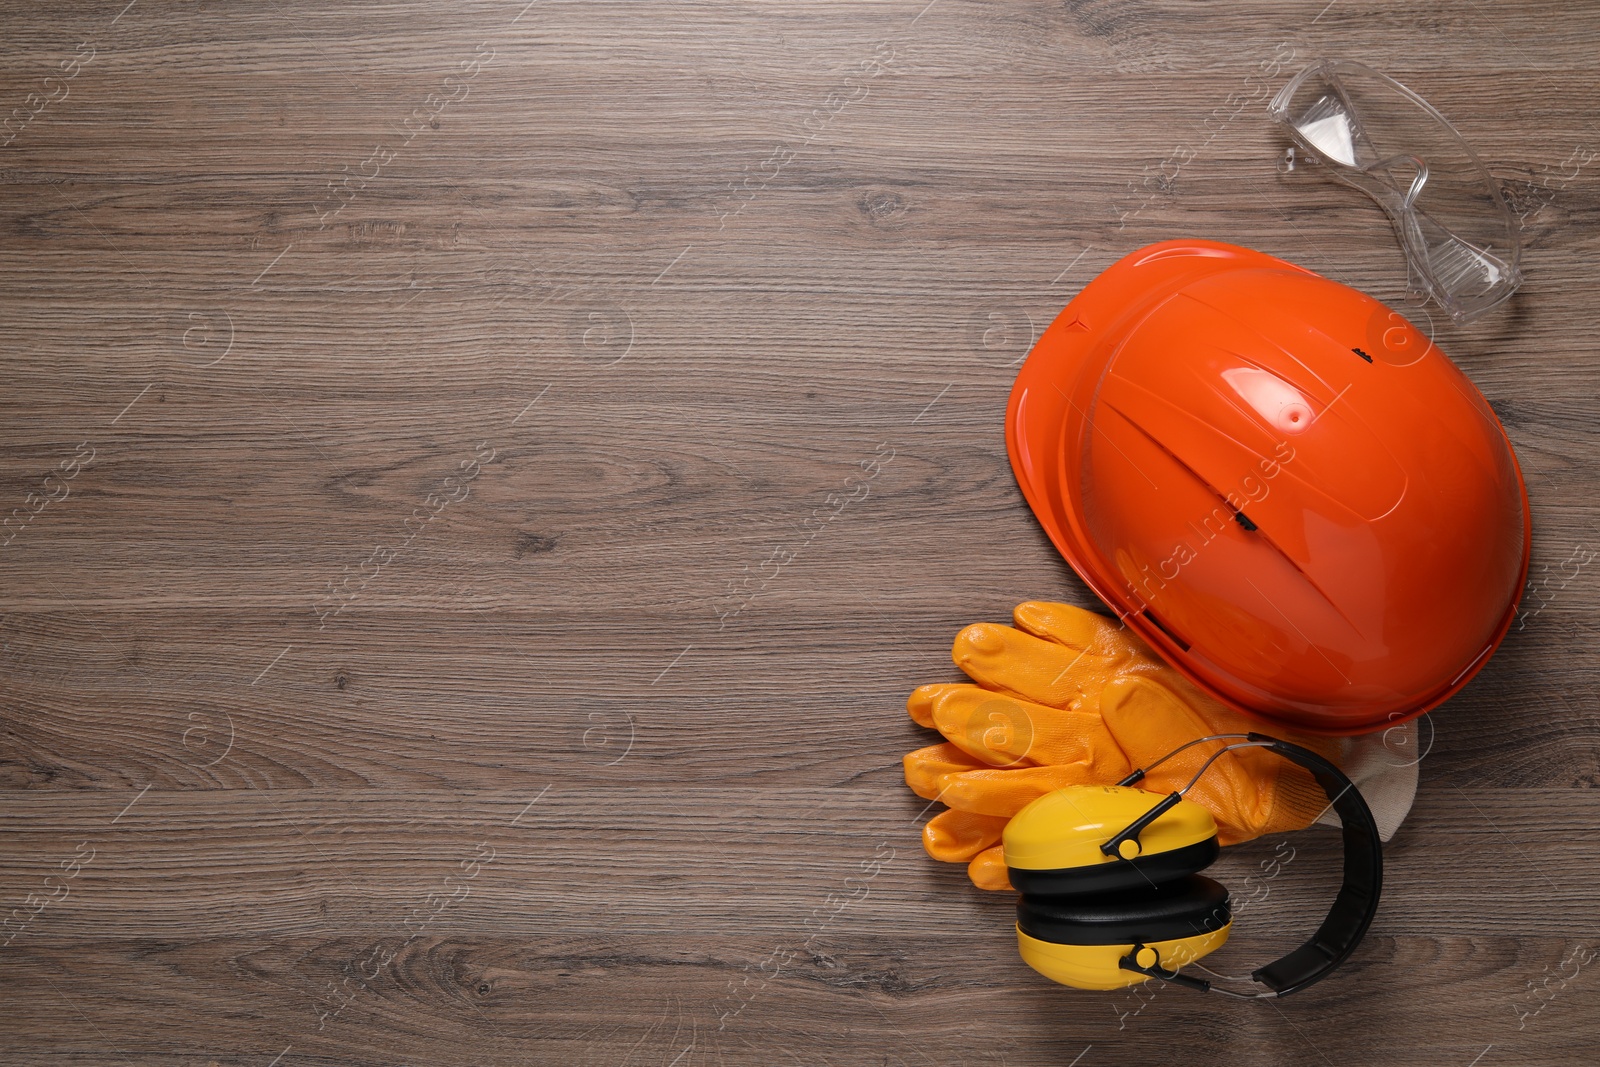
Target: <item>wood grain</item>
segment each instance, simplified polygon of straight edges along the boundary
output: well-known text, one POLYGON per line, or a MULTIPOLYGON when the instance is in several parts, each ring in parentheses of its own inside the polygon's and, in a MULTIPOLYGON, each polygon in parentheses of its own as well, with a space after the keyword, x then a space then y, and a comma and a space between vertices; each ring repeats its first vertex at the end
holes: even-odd
MULTIPOLYGON (((1596 541, 1600 350, 1588 305, 1600 247, 1599 8, 1561 3, 1164 2, 658 3, 111 3, 13 6, 0 17, 0 111, 16 108, 0 157, 0 501, 31 516, 0 550, 0 903, 14 918, 0 950, 0 1062, 11 1064, 895 1064, 1590 1064, 1599 1016, 1596 972, 1541 985, 1597 936, 1600 579, 1560 579, 1560 562, 1596 541), (1313 173, 1281 174, 1264 104, 1293 68, 1322 54, 1361 59, 1409 83, 1453 119, 1505 183, 1526 225, 1526 284, 1508 307, 1468 328, 1432 327, 1505 421, 1530 486, 1542 603, 1463 694, 1435 714, 1416 809, 1389 849, 1385 908, 1348 972, 1278 1006, 1207 1000, 1180 990, 1095 996, 1047 987, 1014 958, 1008 896, 982 893, 920 851, 924 804, 902 786, 899 755, 928 739, 901 711, 907 690, 949 677, 953 633, 1031 596, 1092 602, 1038 530, 1008 471, 1001 420, 1017 359, 1086 279, 1144 242, 1191 234, 1257 247, 1393 300, 1406 282, 1393 231, 1374 205, 1313 173), (819 526, 807 521, 868 459, 888 456, 864 497, 819 526), (68 493, 36 509, 48 475, 77 457, 68 493)), ((1335 835, 1294 834, 1297 860, 1245 918, 1216 966, 1244 972, 1306 931, 1333 885, 1335 835)), ((1258 840, 1223 859, 1220 878, 1238 883, 1276 843, 1258 840)))

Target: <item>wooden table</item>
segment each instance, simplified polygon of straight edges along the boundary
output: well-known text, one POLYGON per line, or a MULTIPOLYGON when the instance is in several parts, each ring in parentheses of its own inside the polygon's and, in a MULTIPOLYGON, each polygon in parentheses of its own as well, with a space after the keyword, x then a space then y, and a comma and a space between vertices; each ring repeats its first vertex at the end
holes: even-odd
MULTIPOLYGON (((0 1063, 603 1065, 1591 1064, 1600 1012, 1600 896, 1597 611, 1595 473, 1600 357, 1593 317, 1600 8, 1547 3, 968 3, 216 3, 12 5, 4 17, 1 288, 0 486, 14 522, 0 556, 0 900, 12 918, 0 956, 0 1063), (915 684, 957 678, 947 654, 955 630, 1037 596, 1091 603, 1020 499, 1003 450, 1002 413, 1018 359, 1081 284, 1128 251, 1164 237, 1203 236, 1259 248, 1395 301, 1406 275, 1390 225, 1372 203, 1311 171, 1283 173, 1264 103, 1295 69, 1323 54, 1364 60, 1409 83, 1453 119, 1510 189, 1527 226, 1526 284, 1508 308, 1436 335, 1506 421, 1533 499, 1538 606, 1468 689, 1436 714, 1415 810, 1389 849, 1385 908, 1345 973, 1283 1004, 1243 1004, 1177 990, 1099 995, 1050 987, 1015 958, 1009 894, 985 894, 919 848, 926 805, 902 785, 900 755, 931 740, 902 711, 915 684)), ((1298 859, 1240 926, 1217 966, 1245 970, 1308 932, 1330 887, 1338 839, 1327 829, 1294 836, 1298 859)), ((1217 868, 1237 883, 1276 847, 1269 839, 1239 848, 1217 868)))

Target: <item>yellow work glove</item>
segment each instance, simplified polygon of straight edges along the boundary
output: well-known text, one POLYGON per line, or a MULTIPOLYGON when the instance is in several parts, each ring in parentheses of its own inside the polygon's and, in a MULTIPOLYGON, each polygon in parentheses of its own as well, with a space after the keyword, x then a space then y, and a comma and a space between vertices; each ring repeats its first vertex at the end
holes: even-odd
MULTIPOLYGON (((963 629, 954 642, 953 660, 976 684, 928 684, 913 691, 906 706, 916 723, 939 730, 947 741, 904 756, 905 781, 920 796, 949 806, 923 828, 924 848, 937 860, 968 863, 971 880, 985 890, 1010 888, 1000 842, 1005 823, 1025 805, 1049 791, 1079 783, 1110 784, 1200 736, 1258 730, 1262 726, 1209 697, 1158 658, 1133 632, 1113 620, 1063 603, 1027 602, 1014 609, 1016 628, 983 622, 963 629)), ((1310 825, 1328 806, 1327 798, 1308 772, 1269 752, 1249 747, 1222 754, 1187 795, 1213 812, 1223 846, 1310 825)), ((1197 745, 1151 771, 1139 785, 1155 797, 1183 787, 1224 742, 1197 745)), ((1274 727, 1268 732, 1336 759, 1339 742, 1289 733, 1274 727)))

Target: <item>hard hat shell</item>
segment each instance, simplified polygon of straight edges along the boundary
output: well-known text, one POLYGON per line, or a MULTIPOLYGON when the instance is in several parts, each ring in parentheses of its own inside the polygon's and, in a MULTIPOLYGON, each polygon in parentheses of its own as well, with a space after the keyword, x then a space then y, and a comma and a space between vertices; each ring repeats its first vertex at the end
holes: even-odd
POLYGON ((1510 626, 1526 576, 1531 528, 1525 486, 1505 430, 1481 394, 1442 352, 1400 315, 1358 291, 1262 253, 1210 241, 1169 241, 1139 250, 1108 268, 1071 301, 1030 351, 1010 396, 1007 446, 1021 489, 1053 542, 1086 583, 1173 666, 1219 700, 1259 719, 1329 736, 1367 732, 1409 720, 1448 698, 1483 666, 1510 626))

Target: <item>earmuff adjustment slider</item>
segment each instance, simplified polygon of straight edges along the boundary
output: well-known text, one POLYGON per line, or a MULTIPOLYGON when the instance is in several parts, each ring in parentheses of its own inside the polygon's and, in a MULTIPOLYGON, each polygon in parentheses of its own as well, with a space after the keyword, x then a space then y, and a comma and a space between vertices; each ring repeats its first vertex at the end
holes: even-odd
POLYGON ((1205 992, 1211 989, 1211 983, 1174 970, 1168 970, 1161 967, 1159 951, 1140 943, 1135 943, 1129 953, 1118 960, 1120 968, 1205 992), (1147 955, 1151 960, 1149 964, 1140 963, 1140 957, 1147 955))
POLYGON ((1138 835, 1158 818, 1176 805, 1183 798, 1181 791, 1169 794, 1121 831, 1103 844, 1100 849, 1104 855, 1115 858, 1131 859, 1140 854, 1142 847, 1138 835), (1125 843, 1133 845, 1131 852, 1123 848, 1125 843))

